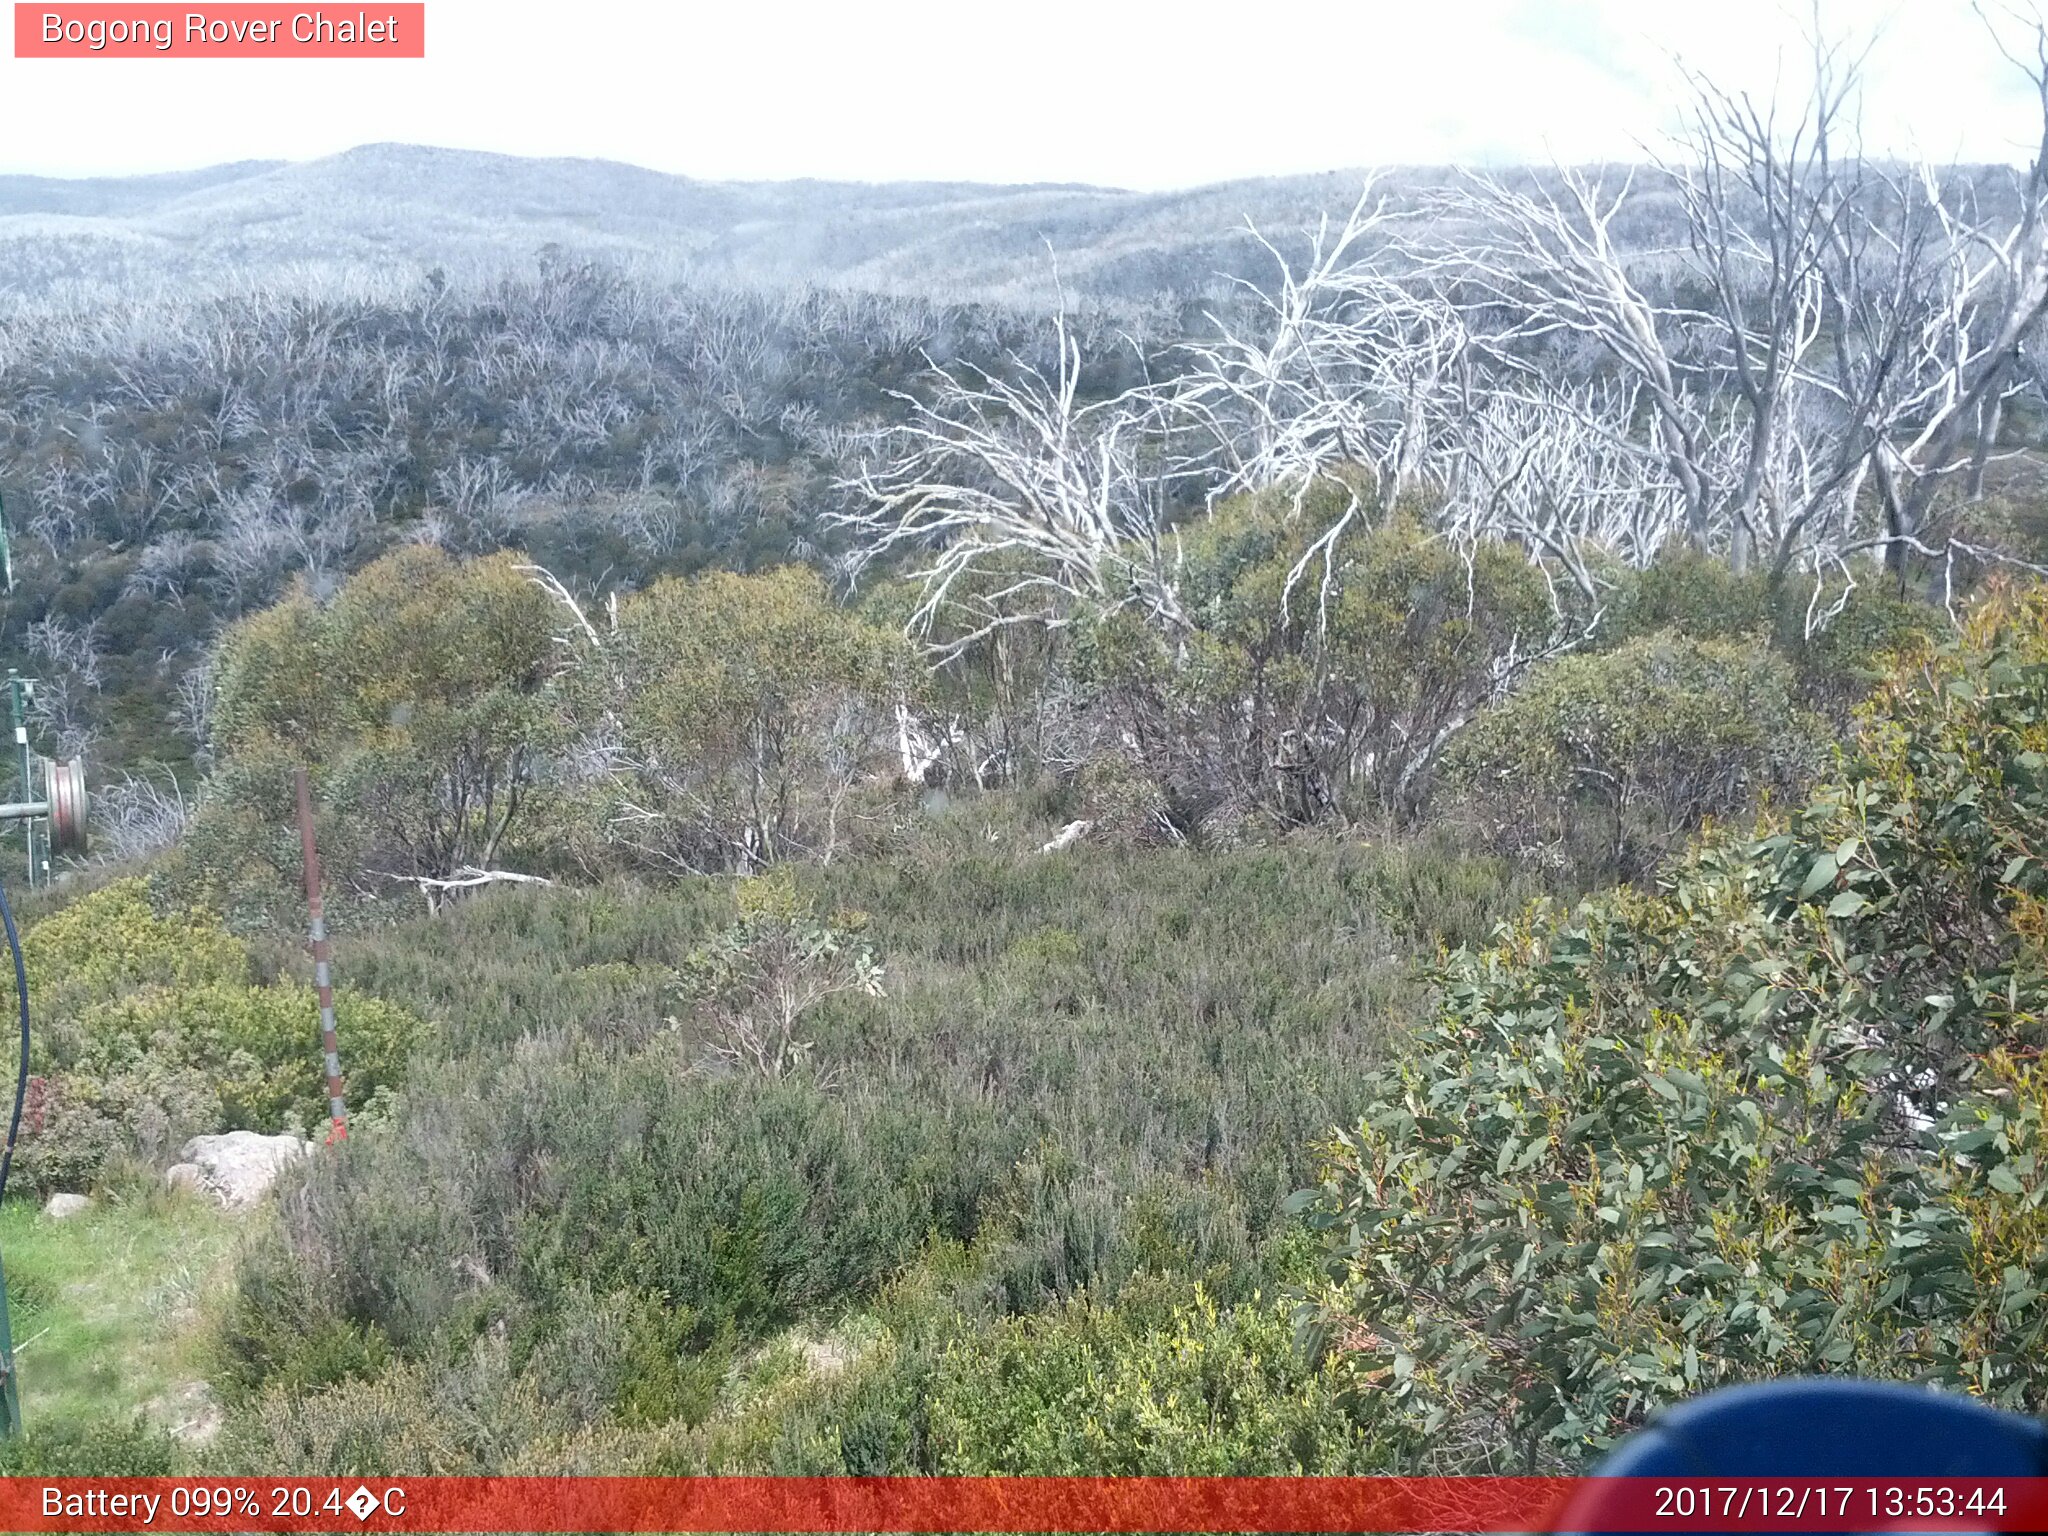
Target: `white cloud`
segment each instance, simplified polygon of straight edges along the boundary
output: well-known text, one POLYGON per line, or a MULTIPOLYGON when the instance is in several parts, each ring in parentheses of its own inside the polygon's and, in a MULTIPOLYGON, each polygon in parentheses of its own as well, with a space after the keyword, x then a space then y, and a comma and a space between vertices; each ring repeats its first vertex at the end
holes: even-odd
MULTIPOLYGON (((175 169, 246 158, 305 159, 371 141, 396 140, 534 155, 601 156, 707 178, 1069 180, 1158 188, 1266 173, 1383 163, 1623 157, 1669 124, 1673 54, 1736 86, 1768 92, 1778 60, 1796 78, 1805 8, 1794 0, 1309 0, 1258 10, 1150 0, 1034 0, 1002 7, 914 0, 826 4, 634 3, 624 0, 429 0, 425 61, 0 60, 0 171, 81 174, 175 169)), ((1876 149, 1972 158, 2018 158, 2038 116, 1964 0, 1892 0, 1888 32, 1873 57, 1864 129, 1876 149)), ((1830 23, 1867 26, 1880 7, 1835 0, 1830 23)))

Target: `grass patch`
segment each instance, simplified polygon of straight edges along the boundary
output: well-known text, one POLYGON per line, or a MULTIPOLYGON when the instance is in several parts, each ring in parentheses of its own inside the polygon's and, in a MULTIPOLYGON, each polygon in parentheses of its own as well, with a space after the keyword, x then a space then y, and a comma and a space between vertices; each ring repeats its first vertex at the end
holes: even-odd
POLYGON ((52 1221, 25 1199, 0 1205, 0 1259, 4 1259, 13 1335, 17 1345, 23 1420, 32 1434, 44 1429, 76 1428, 133 1416, 138 1410, 172 1421, 190 1406, 179 1394, 206 1375, 205 1315, 208 1304, 223 1284, 240 1223, 208 1202, 183 1197, 155 1196, 133 1201, 103 1202, 68 1220, 52 1221))

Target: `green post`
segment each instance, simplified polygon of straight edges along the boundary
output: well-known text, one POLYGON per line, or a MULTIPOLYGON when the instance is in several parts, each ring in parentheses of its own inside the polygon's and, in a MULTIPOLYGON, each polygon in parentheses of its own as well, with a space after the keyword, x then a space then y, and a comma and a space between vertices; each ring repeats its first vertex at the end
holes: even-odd
MULTIPOLYGON (((21 1434, 21 1419, 9 1314, 6 1299, 4 1266, 0 1266, 0 1438, 13 1439, 21 1434)), ((26 709, 28 686, 12 668, 8 677, 10 711, 16 739, 23 802, 32 800, 31 763, 28 744, 26 709)), ((0 509, 0 575, 9 594, 13 589, 13 571, 3 506, 0 509)), ((36 883, 36 845, 33 818, 25 822, 30 886, 36 883)))
POLYGON ((0 1438, 13 1439, 21 1435, 22 1427, 9 1315, 6 1301, 4 1268, 0 1268, 0 1438))
MULTIPOLYGON (((32 777, 32 762, 27 729, 27 703, 32 694, 32 684, 21 678, 15 669, 9 669, 7 683, 10 715, 17 755, 21 802, 26 803, 35 799, 32 777)), ((39 882, 38 844, 34 817, 23 821, 28 867, 28 885, 33 889, 39 882)))

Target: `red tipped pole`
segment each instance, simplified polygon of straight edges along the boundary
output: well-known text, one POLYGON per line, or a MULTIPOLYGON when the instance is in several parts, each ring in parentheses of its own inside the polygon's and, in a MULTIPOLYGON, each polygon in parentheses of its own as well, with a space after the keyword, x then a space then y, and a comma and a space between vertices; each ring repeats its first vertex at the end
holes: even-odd
POLYGON ((345 1139, 347 1133, 346 1114, 338 1052, 330 963, 331 953, 324 921, 320 874, 307 773, 303 768, 296 770, 297 814, 302 846, 311 940, 331 1122, 328 1145, 345 1139))

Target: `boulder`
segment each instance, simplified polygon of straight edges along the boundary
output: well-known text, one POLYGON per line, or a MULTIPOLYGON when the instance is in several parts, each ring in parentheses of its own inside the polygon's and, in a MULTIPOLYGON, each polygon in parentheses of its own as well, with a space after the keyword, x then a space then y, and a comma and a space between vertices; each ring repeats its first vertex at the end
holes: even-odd
POLYGON ((62 1220, 86 1211, 94 1204, 89 1196, 76 1193, 56 1193, 51 1196, 44 1207, 44 1214, 52 1219, 62 1220))
POLYGON ((246 1207, 263 1197, 283 1170, 310 1152, 313 1144, 288 1134, 269 1136, 240 1129, 229 1133, 196 1137, 183 1147, 182 1160, 197 1169, 196 1187, 207 1191, 228 1208, 246 1207))

